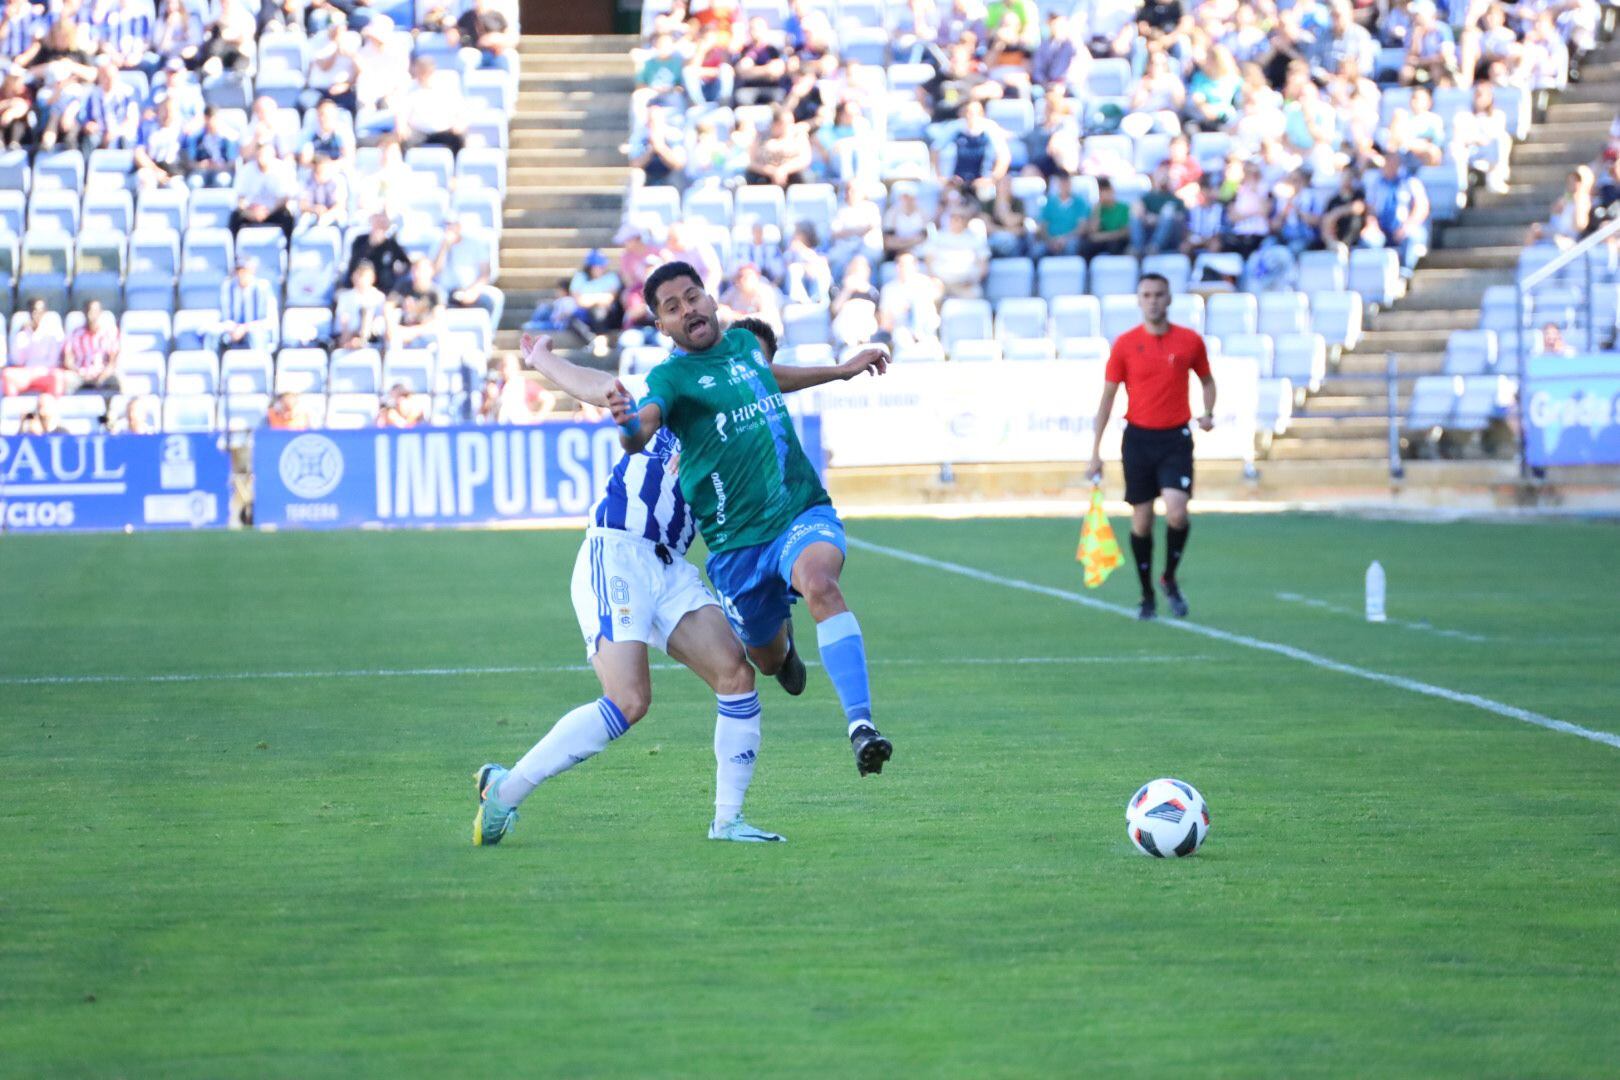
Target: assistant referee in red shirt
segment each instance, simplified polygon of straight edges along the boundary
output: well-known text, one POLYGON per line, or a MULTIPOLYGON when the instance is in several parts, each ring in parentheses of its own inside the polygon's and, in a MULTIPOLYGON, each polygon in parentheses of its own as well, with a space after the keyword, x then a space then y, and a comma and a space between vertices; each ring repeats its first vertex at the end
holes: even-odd
POLYGON ((1126 500, 1134 507, 1130 540, 1143 594, 1137 617, 1146 620, 1157 616, 1152 577, 1154 499, 1162 495, 1166 510, 1166 562, 1160 583, 1174 615, 1185 618, 1189 608, 1176 580, 1189 532, 1188 506, 1193 484, 1193 440, 1188 371, 1196 372, 1202 382, 1203 410, 1196 423, 1205 430, 1212 428, 1216 391, 1204 341, 1196 331, 1169 323, 1170 288, 1165 276, 1152 273, 1141 276, 1136 292, 1144 323, 1118 337, 1106 365, 1104 387, 1095 424, 1095 438, 1089 474, 1101 478, 1100 444, 1121 384, 1126 388, 1127 404, 1122 453, 1126 500))

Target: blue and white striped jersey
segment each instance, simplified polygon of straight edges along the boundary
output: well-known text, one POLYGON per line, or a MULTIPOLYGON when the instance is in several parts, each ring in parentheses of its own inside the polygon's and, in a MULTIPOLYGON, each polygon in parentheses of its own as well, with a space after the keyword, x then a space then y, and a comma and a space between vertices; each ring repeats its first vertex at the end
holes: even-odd
POLYGON ((681 492, 675 467, 681 449, 679 440, 666 428, 660 430, 643 452, 623 455, 612 471, 604 492, 590 512, 594 526, 617 530, 665 546, 676 557, 684 556, 696 533, 695 521, 681 492))

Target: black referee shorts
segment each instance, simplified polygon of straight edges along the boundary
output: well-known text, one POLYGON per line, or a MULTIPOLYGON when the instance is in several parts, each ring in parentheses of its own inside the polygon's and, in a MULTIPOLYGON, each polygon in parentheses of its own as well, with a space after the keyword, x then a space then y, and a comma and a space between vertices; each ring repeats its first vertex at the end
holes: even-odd
POLYGON ((1177 490, 1191 496, 1193 485, 1193 441, 1189 424, 1163 430, 1127 424, 1123 435, 1122 462, 1126 483, 1124 500, 1133 505, 1152 502, 1162 490, 1177 490))

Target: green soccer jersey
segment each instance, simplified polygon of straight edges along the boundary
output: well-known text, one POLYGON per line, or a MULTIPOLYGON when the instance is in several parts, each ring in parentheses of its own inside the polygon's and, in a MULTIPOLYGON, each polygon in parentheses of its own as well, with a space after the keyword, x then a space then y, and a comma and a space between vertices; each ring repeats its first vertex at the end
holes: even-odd
POLYGON ((711 553, 770 542, 787 530, 796 517, 810 507, 831 502, 799 441, 780 391, 756 339, 747 330, 735 328, 725 333, 707 352, 676 352, 649 372, 643 405, 656 402, 662 411, 663 422, 681 441, 679 483, 711 553))

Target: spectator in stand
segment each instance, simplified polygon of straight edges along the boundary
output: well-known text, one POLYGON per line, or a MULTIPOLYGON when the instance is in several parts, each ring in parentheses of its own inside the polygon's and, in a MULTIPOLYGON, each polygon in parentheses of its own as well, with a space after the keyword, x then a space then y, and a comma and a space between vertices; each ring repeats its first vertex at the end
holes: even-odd
POLYGON ((883 261, 883 229, 882 212, 868 193, 864 184, 853 180, 845 186, 844 201, 832 215, 827 256, 835 278, 841 278, 850 262, 857 257, 864 257, 869 265, 883 261))
POLYGON ((27 304, 28 320, 12 329, 7 359, 7 366, 0 370, 0 394, 9 395, 56 392, 59 387, 59 373, 64 347, 64 337, 60 316, 49 310, 43 297, 32 297, 27 304))
POLYGON ((1046 23, 1047 31, 1045 39, 1036 47, 1031 62, 1030 83, 1043 89, 1043 96, 1061 95, 1069 83, 1083 85, 1089 69, 1090 54, 1076 46, 1071 30, 1071 20, 1061 9, 1053 8, 1047 12, 1046 23))
POLYGON ((623 285, 618 275, 611 270, 606 255, 598 249, 592 249, 586 256, 581 270, 577 272, 569 283, 568 294, 573 303, 573 311, 568 324, 586 342, 605 352, 606 334, 622 326, 624 313, 619 298, 623 285))
POLYGON ((1552 90, 1561 88, 1567 80, 1570 61, 1568 48, 1557 28, 1554 17, 1548 10, 1537 15, 1524 37, 1521 70, 1528 79, 1529 85, 1533 90, 1552 90))
POLYGON ((1263 171, 1258 162, 1249 161, 1242 169, 1241 179, 1232 196, 1227 211, 1227 228, 1222 240, 1223 249, 1236 252, 1246 257, 1256 251, 1270 234, 1273 211, 1271 196, 1264 179, 1263 171))
POLYGON ((182 184, 186 165, 186 151, 188 140, 172 101, 166 98, 157 103, 155 121, 144 126, 134 149, 135 174, 139 188, 145 190, 182 184))
POLYGON ((940 282, 946 295, 954 297, 977 298, 982 295, 982 285, 989 271, 990 250, 985 236, 969 228, 971 214, 967 208, 958 206, 947 211, 945 228, 936 230, 919 250, 926 263, 929 274, 940 282))
POLYGON ((993 258, 1016 257, 1029 257, 1034 253, 1033 242, 1035 227, 1026 214, 1023 200, 1012 194, 1011 177, 1003 176, 999 182, 985 178, 975 182, 969 190, 976 208, 979 219, 983 224, 993 258))
POLYGON ((892 193, 894 198, 885 213, 883 223, 884 251, 891 258, 907 252, 916 252, 929 238, 932 220, 919 206, 916 182, 906 181, 894 185, 892 193))
POLYGON ((290 239, 295 223, 292 207, 298 192, 296 171, 291 161, 279 157, 271 141, 261 141, 255 148, 254 154, 236 174, 233 185, 237 195, 237 208, 230 217, 229 225, 233 233, 248 225, 274 225, 280 227, 290 239))
POLYGON ((197 70, 205 77, 214 77, 226 71, 243 72, 250 64, 258 29, 256 3, 250 7, 248 0, 218 0, 211 8, 210 20, 205 27, 204 42, 194 61, 197 70))
POLYGON ((298 160, 303 167, 312 167, 318 156, 325 156, 347 167, 352 161, 355 151, 353 137, 341 127, 338 122, 339 108, 336 102, 329 98, 323 98, 314 109, 315 123, 313 129, 303 136, 298 149, 298 160))
POLYGON ((1151 189, 1143 195, 1140 201, 1140 212, 1131 218, 1131 246, 1139 256, 1147 256, 1180 250, 1186 217, 1186 207, 1171 185, 1170 172, 1162 167, 1154 172, 1151 189))
POLYGON ((377 419, 377 427, 407 428, 419 426, 429 421, 431 400, 428 394, 414 393, 404 383, 396 383, 382 398, 377 419))
POLYGON ((65 431, 60 422, 59 406, 55 395, 49 392, 42 392, 39 397, 34 411, 27 413, 23 416, 20 431, 22 435, 42 436, 62 433, 65 431))
POLYGON ((695 122, 690 147, 687 152, 684 173, 688 189, 725 187, 728 178, 727 167, 730 156, 730 150, 726 142, 720 138, 714 120, 704 116, 695 122))
POLYGON ((42 34, 44 25, 31 0, 5 0, 0 9, 0 62, 11 62, 29 51, 42 34))
POLYGON ((358 109, 355 86, 359 72, 358 56, 361 46, 361 35, 349 28, 346 14, 339 8, 332 8, 326 26, 314 34, 309 41, 310 61, 307 76, 307 86, 324 100, 329 100, 351 113, 358 109))
POLYGON ((1179 71, 1172 68, 1169 55, 1161 48, 1152 48, 1149 53, 1145 72, 1137 82, 1130 96, 1130 112, 1152 116, 1154 131, 1175 132, 1180 130, 1179 118, 1186 105, 1186 85, 1179 71))
POLYGON ((124 3, 119 0, 103 0, 97 6, 96 17, 101 29, 100 54, 112 59, 120 69, 140 71, 149 76, 162 66, 164 59, 152 49, 151 44, 156 24, 155 13, 150 5, 124 3))
POLYGON ((975 39, 970 36, 952 43, 946 51, 944 63, 938 67, 936 76, 924 85, 921 91, 926 98, 933 119, 937 124, 959 119, 963 106, 970 100, 983 101, 1001 97, 1003 93, 1001 85, 990 78, 986 66, 975 54, 975 39))
POLYGON ((788 298, 792 303, 829 303, 833 290, 833 277, 830 266, 825 256, 819 249, 819 238, 815 226, 808 222, 800 222, 794 229, 784 257, 787 270, 788 298))
POLYGON ((1024 24, 1017 13, 1007 12, 993 31, 984 55, 985 66, 992 71, 1003 89, 1003 95, 1024 98, 1032 98, 1031 68, 1035 49, 1039 42, 1039 28, 1033 23, 1028 24, 1033 34, 1026 34, 1024 24))
POLYGON ((830 302, 831 326, 835 343, 841 348, 873 341, 881 333, 878 312, 881 296, 872 279, 871 265, 864 256, 856 256, 849 264, 830 302))
POLYGON ((1548 220, 1531 225, 1526 238, 1526 244, 1550 243, 1562 248, 1573 246, 1588 231, 1592 218, 1595 177, 1590 167, 1581 164, 1567 175, 1565 193, 1553 203, 1548 220))
POLYGON ((396 285, 409 273, 412 259, 395 235, 395 222, 387 212, 379 210, 370 218, 370 231, 354 241, 347 273, 351 278, 361 262, 370 262, 374 269, 377 287, 386 294, 393 292, 396 285))
POLYGON ((796 122, 785 108, 778 108, 773 115, 769 130, 754 145, 745 179, 750 184, 773 184, 784 188, 795 183, 808 183, 813 179, 809 172, 814 162, 806 125, 796 122))
POLYGON ((249 256, 237 256, 233 274, 221 285, 219 307, 221 319, 216 332, 215 351, 234 348, 270 349, 279 326, 279 311, 274 289, 268 281, 257 276, 257 261, 249 256))
POLYGON ((203 22, 188 6, 185 0, 164 0, 159 18, 153 24, 149 48, 164 62, 164 66, 173 61, 178 61, 183 65, 190 64, 197 56, 205 39, 203 22))
POLYGON ((1319 196, 1310 185, 1310 175, 1303 167, 1292 172, 1277 185, 1273 192, 1273 208, 1272 231, 1274 236, 1295 255, 1316 245, 1319 239, 1322 214, 1322 203, 1319 196))
POLYGON ((331 226, 341 229, 347 225, 349 198, 348 184, 337 163, 331 158, 321 153, 314 158, 313 166, 298 201, 299 216, 296 229, 301 232, 319 226, 331 226))
POLYGON ((1137 14, 1137 35, 1148 43, 1149 48, 1161 47, 1170 42, 1175 31, 1183 25, 1184 15, 1181 0, 1144 0, 1137 14))
POLYGON ((654 107, 684 110, 686 103, 683 78, 684 59, 677 53, 673 38, 668 34, 658 34, 653 41, 653 51, 642 63, 637 75, 637 87, 632 96, 632 116, 643 117, 654 107))
POLYGON ((140 99, 133 87, 119 79, 117 63, 113 59, 105 57, 98 61, 94 85, 85 100, 80 127, 80 148, 86 152, 103 148, 127 149, 135 145, 140 119, 140 99))
POLYGON ((467 216, 459 221, 453 220, 445 223, 442 242, 434 260, 438 282, 443 289, 449 306, 455 308, 480 308, 489 314, 492 328, 499 326, 505 303, 504 293, 493 285, 493 258, 489 242, 475 217, 467 216))
POLYGON ((660 256, 660 262, 685 262, 696 270, 704 283, 705 290, 712 295, 718 292, 723 279, 723 263, 717 251, 691 224, 683 221, 676 221, 669 225, 665 243, 660 256))
POLYGON ((131 396, 126 403, 122 419, 109 414, 109 426, 115 434, 129 434, 140 435, 161 433, 159 398, 148 394, 131 396))
POLYGON ((1398 156, 1386 155, 1379 170, 1366 183, 1366 200, 1370 220, 1363 239, 1370 239, 1375 245, 1396 249, 1400 258, 1402 276, 1410 279, 1420 258, 1426 253, 1429 235, 1430 204, 1425 188, 1414 177, 1404 174, 1398 156))
POLYGON ((653 267, 661 260, 661 255, 649 242, 650 237, 641 227, 628 223, 621 226, 613 241, 622 246, 619 262, 618 275, 622 286, 620 304, 624 311, 622 326, 626 328, 650 326, 653 320, 642 293, 642 288, 653 267))
POLYGON ((90 65, 90 51, 79 44, 81 35, 75 23, 59 19, 33 47, 15 60, 15 65, 26 69, 36 89, 35 106, 39 121, 39 150, 48 151, 59 147, 74 148, 79 140, 83 109, 97 73, 90 65))
POLYGON ((186 69, 182 61, 175 58, 170 60, 153 76, 149 101, 150 107, 142 114, 154 116, 156 105, 168 100, 174 108, 188 137, 202 129, 206 105, 199 82, 186 69))
POLYGON ((936 46, 938 50, 945 50, 962 41, 965 35, 971 35, 973 41, 981 43, 989 40, 990 32, 984 13, 983 5, 972 0, 952 0, 949 11, 937 20, 936 46))
POLYGON ((656 106, 647 112, 644 130, 631 141, 630 162, 632 167, 641 170, 644 186, 683 186, 685 179, 684 171, 688 160, 681 132, 666 119, 666 108, 656 106))
POLYGON ((880 289, 878 319, 880 328, 896 346, 912 346, 922 343, 937 342, 940 322, 939 306, 943 293, 941 282, 923 273, 913 252, 903 252, 895 258, 895 277, 880 289))
POLYGON ((833 109, 830 119, 816 127, 812 145, 817 175, 821 178, 835 183, 854 179, 853 173, 858 171, 858 159, 872 152, 874 133, 863 113, 858 100, 845 97, 833 109))
POLYGON ((523 370, 518 354, 506 351, 492 364, 480 410, 481 419, 503 424, 529 424, 537 422, 556 409, 556 396, 544 387, 537 375, 523 370))
POLYGON ((110 398, 120 387, 117 369, 120 346, 120 335, 116 321, 111 314, 104 311, 99 300, 91 299, 83 305, 84 323, 67 335, 62 361, 63 373, 61 391, 65 393, 94 392, 110 398))
POLYGON ((733 105, 776 104, 784 100, 791 84, 790 74, 786 56, 764 18, 757 16, 748 20, 745 42, 739 52, 734 67, 734 84, 733 105))
POLYGON ((682 81, 693 105, 723 105, 732 100, 734 88, 734 54, 729 45, 727 34, 712 28, 703 33, 682 71, 682 81))
POLYGON ((1003 133, 986 118, 983 102, 972 100, 963 105, 959 124, 943 146, 932 151, 933 167, 936 174, 955 178, 963 183, 970 183, 982 177, 998 181, 1007 173, 1012 158, 1003 133), (949 171, 942 167, 947 155, 950 163, 949 171))
POLYGON ((408 146, 428 144, 445 146, 458 155, 465 145, 466 117, 469 110, 456 81, 438 77, 435 62, 429 56, 417 56, 411 67, 413 81, 398 112, 396 122, 408 146))
POLYGON ((733 284, 723 292, 719 298, 722 321, 729 322, 747 316, 757 316, 773 327, 781 327, 781 297, 774 285, 763 277, 758 267, 748 262, 743 262, 738 266, 733 284))
POLYGON ((1080 171, 1080 131, 1074 100, 1064 94, 1048 92, 1042 99, 1041 112, 1036 124, 1025 138, 1028 162, 1048 179, 1060 175, 1077 175, 1080 171))
POLYGON ((388 321, 387 346, 390 350, 396 348, 429 348, 437 351, 442 328, 443 296, 434 283, 433 261, 422 255, 412 259, 410 276, 397 284, 388 297, 387 312, 388 321))
POLYGON ((1181 247, 1182 252, 1190 257, 1221 251, 1223 239, 1226 234, 1226 205, 1220 198, 1220 177, 1213 171, 1201 175, 1195 198, 1188 204, 1186 228, 1181 247))
POLYGON ((1448 143, 1445 121, 1432 108, 1432 94, 1427 86, 1419 85, 1412 88, 1409 106, 1395 111, 1382 141, 1382 151, 1400 156, 1405 170, 1412 171, 1421 166, 1436 166, 1445 160, 1448 143))
POLYGON ((12 151, 32 146, 34 139, 34 130, 37 120, 33 105, 34 95, 23 69, 14 67, 8 71, 0 82, 0 144, 5 150, 12 151))
POLYGON ((1217 42, 1228 51, 1240 69, 1259 62, 1271 51, 1267 29, 1261 24, 1259 10, 1254 6, 1243 4, 1236 5, 1230 24, 1222 20, 1215 4, 1204 4, 1199 9, 1199 14, 1205 20, 1201 25, 1212 42, 1217 42))
POLYGON ((1038 221, 1038 240, 1045 255, 1076 255, 1079 250, 1081 224, 1089 217, 1091 207, 1075 190, 1071 177, 1060 173, 1055 179, 1052 190, 1042 206, 1038 221))
POLYGON ((1465 159, 1471 171, 1482 174, 1487 189, 1496 194, 1506 194, 1509 188, 1509 161, 1512 145, 1506 114, 1495 105, 1494 90, 1490 84, 1481 82, 1474 85, 1470 112, 1456 114, 1453 119, 1455 149, 1465 159))
POLYGON ((779 290, 785 287, 787 274, 784 253, 775 227, 756 219, 748 226, 748 237, 734 244, 733 251, 736 264, 751 263, 767 282, 779 290))
POLYGON ((1345 59, 1338 74, 1329 82, 1326 92, 1327 99, 1336 116, 1341 145, 1349 148, 1359 157, 1365 157, 1371 152, 1381 120, 1380 111, 1381 92, 1373 81, 1355 71, 1353 60, 1345 59))
POLYGON ((302 395, 291 393, 281 393, 275 397, 267 412, 266 422, 269 428, 276 430, 306 430, 311 426, 307 410, 302 400, 302 395))
POLYGON ((1077 28, 1077 34, 1087 45, 1093 57, 1129 57, 1137 37, 1136 17, 1141 5, 1135 0, 1078 0, 1072 16, 1085 27, 1082 35, 1077 28))
POLYGON ((1541 335, 1536 352, 1541 355, 1568 357, 1576 354, 1576 349, 1565 340, 1561 327, 1555 322, 1548 322, 1543 326, 1541 335))
POLYGON ((377 270, 370 261, 361 259, 349 274, 349 287, 339 291, 336 296, 333 334, 336 347, 345 350, 378 346, 385 340, 387 328, 386 296, 377 286, 377 270))
POLYGON ((362 110, 375 110, 398 101, 410 87, 408 53, 392 39, 393 23, 389 16, 378 14, 372 16, 360 30, 361 42, 353 57, 356 72, 353 83, 353 97, 358 121, 362 110))
MULTIPOLYGON (((1231 51, 1223 44, 1211 44, 1190 78, 1185 103, 1185 114, 1190 125, 1204 131, 1222 130, 1237 117, 1239 99, 1243 89, 1242 73, 1231 51)), ((1253 10, 1245 6, 1238 9, 1240 13, 1253 10)))
POLYGON ((1401 84, 1410 85, 1420 81, 1434 84, 1447 72, 1457 70, 1457 54, 1451 26, 1439 19, 1434 4, 1429 0, 1412 0, 1408 7, 1412 19, 1406 54, 1399 76, 1401 84))
POLYGON ((238 144, 227 131, 218 109, 208 105, 204 112, 204 127, 190 140, 186 155, 185 175, 187 183, 193 188, 234 186, 236 165, 238 158, 238 144))
POLYGON ((1339 72, 1344 61, 1352 60, 1359 75, 1373 76, 1378 52, 1378 44, 1366 29, 1355 22, 1351 0, 1332 0, 1327 27, 1319 30, 1308 51, 1312 75, 1321 81, 1339 72))
POLYGON ((1118 199, 1111 181, 1105 177, 1098 181, 1098 201, 1081 228, 1080 255, 1089 260, 1099 254, 1123 255, 1130 242, 1133 227, 1131 205, 1118 199))
MULTIPOLYGON (((281 120, 281 111, 274 100, 267 96, 261 95, 253 100, 250 111, 248 124, 241 141, 243 156, 253 158, 259 145, 266 142, 272 145, 278 158, 291 159, 297 151, 296 123, 288 123, 281 120)), ((289 112, 290 118, 296 122, 297 112, 289 112)))
POLYGON ((1365 192, 1354 169, 1341 170, 1339 189, 1329 200, 1324 210, 1319 227, 1320 242, 1313 246, 1329 250, 1344 251, 1360 246, 1369 216, 1365 192))
POLYGON ((450 35, 451 43, 479 50, 481 69, 493 69, 512 72, 515 68, 518 45, 518 35, 501 12, 495 10, 488 0, 475 0, 455 23, 454 34, 450 35))

